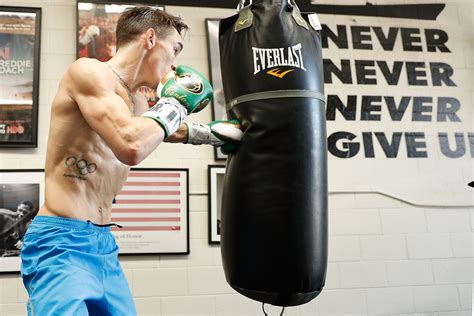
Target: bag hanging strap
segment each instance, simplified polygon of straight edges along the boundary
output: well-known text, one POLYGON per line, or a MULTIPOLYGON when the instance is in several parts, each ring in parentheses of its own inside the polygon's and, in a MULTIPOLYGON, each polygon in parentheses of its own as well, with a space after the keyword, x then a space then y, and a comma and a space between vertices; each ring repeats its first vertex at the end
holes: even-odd
POLYGON ((297 24, 307 30, 309 30, 309 27, 305 19, 302 17, 301 12, 299 8, 294 0, 288 0, 288 4, 287 9, 291 10, 292 12, 292 16, 296 23, 297 24))
POLYGON ((247 28, 251 27, 253 23, 253 14, 251 10, 253 0, 249 0, 249 4, 245 7, 246 0, 241 0, 238 5, 237 10, 239 12, 239 16, 235 24, 234 28, 234 32, 237 32, 247 28))

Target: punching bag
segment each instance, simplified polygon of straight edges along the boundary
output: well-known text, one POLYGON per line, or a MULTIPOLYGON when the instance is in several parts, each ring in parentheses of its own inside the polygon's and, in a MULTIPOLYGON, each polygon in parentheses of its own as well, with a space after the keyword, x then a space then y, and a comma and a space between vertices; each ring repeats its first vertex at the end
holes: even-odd
POLYGON ((294 2, 286 0, 261 0, 239 9, 239 13, 220 22, 219 38, 222 77, 228 118, 240 120, 244 135, 237 152, 228 157, 223 192, 221 227, 221 250, 226 279, 230 286, 238 292, 252 299, 278 306, 294 306, 309 302, 321 292, 325 282, 327 259, 327 150, 321 38, 319 29, 315 24, 312 15, 302 14, 294 2))

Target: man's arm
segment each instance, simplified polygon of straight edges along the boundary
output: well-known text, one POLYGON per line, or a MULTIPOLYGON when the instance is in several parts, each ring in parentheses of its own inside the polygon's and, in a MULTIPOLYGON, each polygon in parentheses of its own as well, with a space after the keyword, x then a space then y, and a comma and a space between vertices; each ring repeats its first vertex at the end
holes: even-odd
MULTIPOLYGON (((146 97, 140 93, 136 93, 133 98, 134 104, 135 105, 134 112, 134 116, 140 116, 148 110, 149 106, 146 97)), ((170 143, 185 143, 187 140, 187 126, 183 122, 176 132, 171 135, 164 141, 170 143)))
POLYGON ((181 124, 177 131, 168 137, 165 141, 165 142, 172 143, 186 143, 188 138, 188 130, 187 125, 188 124, 185 123, 181 124))
POLYGON ((207 124, 207 125, 195 123, 183 123, 178 130, 166 140, 166 142, 177 143, 185 143, 197 145, 209 144, 220 148, 222 153, 229 154, 235 152, 244 134, 242 127, 239 121, 235 119, 231 120, 223 121, 214 121, 207 124))
POLYGON ((16 212, 12 211, 8 209, 2 209, 4 208, 0 209, 0 215, 5 215, 16 216, 19 214, 16 212))
POLYGON ((132 100, 134 105, 133 112, 133 116, 140 116, 149 110, 149 106, 148 102, 146 98, 142 93, 137 91, 132 97, 132 100))
POLYGON ((136 165, 144 159, 163 141, 164 135, 163 128, 155 121, 142 117, 133 117, 125 101, 116 93, 117 82, 111 79, 110 73, 107 72, 105 66, 96 61, 86 59, 82 59, 75 62, 68 71, 74 85, 70 89, 72 98, 76 101, 83 116, 93 130, 99 134, 105 141, 119 160, 126 165, 136 165))

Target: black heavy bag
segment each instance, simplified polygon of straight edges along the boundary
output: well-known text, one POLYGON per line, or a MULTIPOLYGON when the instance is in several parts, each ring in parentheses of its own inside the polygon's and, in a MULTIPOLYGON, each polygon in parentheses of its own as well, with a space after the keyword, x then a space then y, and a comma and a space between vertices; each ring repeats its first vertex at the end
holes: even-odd
POLYGON ((255 300, 281 306, 291 306, 303 304, 315 298, 324 287, 327 261, 327 151, 323 83, 321 39, 311 15, 302 15, 293 1, 283 0, 260 0, 240 9, 240 14, 221 20, 219 35, 223 85, 227 103, 227 113, 229 117, 239 119, 245 131, 243 139, 236 153, 228 157, 223 194, 221 232, 221 245, 223 264, 227 281, 236 291, 255 300))

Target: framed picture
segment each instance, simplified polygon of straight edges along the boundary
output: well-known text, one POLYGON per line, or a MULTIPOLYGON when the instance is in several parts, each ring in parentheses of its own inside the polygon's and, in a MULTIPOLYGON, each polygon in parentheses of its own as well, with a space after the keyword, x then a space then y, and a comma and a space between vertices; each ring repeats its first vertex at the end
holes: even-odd
POLYGON ((37 147, 38 111, 39 76, 40 64, 40 52, 41 8, 36 8, 0 6, 0 147, 37 147))
MULTIPOLYGON (((213 120, 227 120, 227 116, 225 108, 226 101, 223 88, 221 72, 220 54, 218 38, 219 26, 219 19, 206 19, 207 38, 208 48, 208 63, 210 68, 209 70, 211 82, 214 89, 214 96, 212 102, 212 110, 213 120)), ((217 147, 214 148, 215 160, 226 160, 226 156, 217 147)))
POLYGON ((144 169, 132 168, 122 189, 114 199, 112 207, 112 222, 119 224, 122 228, 114 227, 112 231, 120 248, 120 254, 189 254, 189 183, 188 169, 144 169))
MULTIPOLYGON (((140 5, 136 3, 132 4, 120 3, 111 3, 95 0, 97 1, 77 1, 77 58, 84 57, 95 58, 101 61, 107 61, 116 53, 116 27, 120 14, 129 8, 140 5)), ((141 87, 141 92, 146 96, 150 106, 154 105, 158 99, 155 90, 145 87, 141 87)), ((164 10, 164 7, 155 5, 154 8, 164 10)))
POLYGON ((29 224, 37 214, 40 206, 43 204, 44 190, 44 170, 0 170, 0 272, 19 272, 21 264, 20 255, 23 237, 29 224))
POLYGON ((209 207, 208 222, 209 231, 208 232, 209 240, 209 244, 216 244, 220 243, 220 231, 221 215, 222 193, 224 181, 225 167, 224 165, 209 165, 208 168, 208 203, 209 207))

